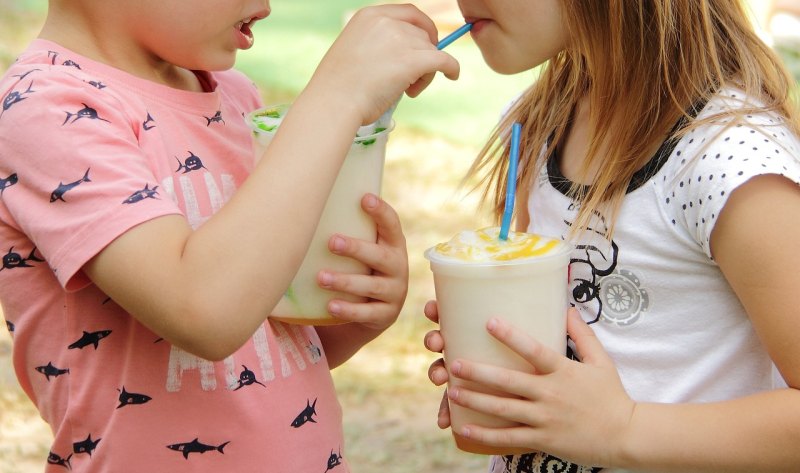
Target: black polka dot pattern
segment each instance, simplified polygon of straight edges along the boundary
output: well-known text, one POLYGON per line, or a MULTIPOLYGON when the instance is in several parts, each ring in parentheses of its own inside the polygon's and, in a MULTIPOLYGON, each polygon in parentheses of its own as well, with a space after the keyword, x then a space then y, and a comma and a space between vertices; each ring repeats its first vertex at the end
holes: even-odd
MULTIPOLYGON (((730 119, 723 119, 709 125, 694 129, 679 142, 669 161, 662 171, 663 179, 652 180, 661 195, 668 221, 675 227, 683 227, 711 258, 709 238, 719 214, 732 191, 753 177, 766 174, 778 174, 800 184, 800 141, 783 126, 780 117, 764 113, 744 117, 744 122, 729 126, 730 119)), ((711 116, 724 107, 735 107, 739 105, 736 93, 729 93, 710 102, 700 115, 700 119, 711 116)))

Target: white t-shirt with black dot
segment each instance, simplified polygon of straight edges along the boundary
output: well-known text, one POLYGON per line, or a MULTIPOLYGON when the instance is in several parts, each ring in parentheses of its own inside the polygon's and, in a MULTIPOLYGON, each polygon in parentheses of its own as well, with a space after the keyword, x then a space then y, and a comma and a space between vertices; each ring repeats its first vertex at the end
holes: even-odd
MULTIPOLYGON (((576 242, 570 270, 570 299, 593 329, 615 361, 627 391, 634 400, 667 403, 719 401, 771 389, 777 384, 771 359, 757 337, 745 311, 711 256, 710 234, 731 192, 755 176, 776 173, 800 184, 800 142, 772 115, 764 113, 747 117, 744 124, 723 129, 723 124, 702 126, 677 141, 667 142, 648 165, 637 175, 622 204, 611 243, 604 237, 608 226, 602 220, 576 242)), ((576 206, 563 192, 569 184, 560 173, 553 158, 535 181, 528 203, 530 223, 527 231, 566 238, 576 215, 576 206)), ((545 455, 496 459, 492 471, 516 473, 559 461, 545 455)), ((697 118, 713 116, 724 107, 741 107, 742 92, 727 91, 708 102, 697 118)))

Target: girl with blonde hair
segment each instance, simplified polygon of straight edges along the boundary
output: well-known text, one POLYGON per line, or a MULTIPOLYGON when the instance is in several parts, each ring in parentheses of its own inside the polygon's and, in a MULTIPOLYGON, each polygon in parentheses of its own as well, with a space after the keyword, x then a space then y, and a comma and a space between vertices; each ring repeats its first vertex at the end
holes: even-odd
MULTIPOLYGON (((800 458, 800 330, 800 309, 792 296, 800 285, 800 254, 795 249, 800 236, 800 140, 800 123, 792 101, 794 85, 777 57, 755 34, 742 2, 730 0, 459 0, 459 5, 489 66, 501 73, 516 73, 542 65, 536 81, 512 106, 470 170, 485 187, 484 196, 499 218, 504 208, 510 123, 522 123, 516 222, 516 230, 562 237, 574 244, 570 270, 569 357, 551 351, 506 323, 499 312, 486 329, 532 364, 530 372, 513 371, 465 360, 436 361, 428 373, 437 386, 453 375, 507 393, 499 397, 461 388, 448 391, 449 402, 518 422, 518 427, 497 430, 470 424, 456 434, 478 443, 524 453, 493 458, 492 472, 609 471, 797 471, 800 458)), ((441 352, 444 343, 437 330, 425 336, 428 349, 441 352)), ((433 301, 424 310, 433 321, 439 317, 433 301)), ((439 426, 449 426, 448 410, 441 410, 439 426)))

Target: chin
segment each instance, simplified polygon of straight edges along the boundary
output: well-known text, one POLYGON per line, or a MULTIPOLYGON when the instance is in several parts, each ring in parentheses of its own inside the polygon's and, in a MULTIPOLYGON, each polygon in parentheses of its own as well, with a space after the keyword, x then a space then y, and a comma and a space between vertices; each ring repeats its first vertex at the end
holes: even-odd
POLYGON ((510 63, 494 57, 488 56, 484 54, 483 57, 487 65, 494 71, 500 74, 507 75, 512 75, 531 69, 528 67, 523 67, 518 64, 510 63))

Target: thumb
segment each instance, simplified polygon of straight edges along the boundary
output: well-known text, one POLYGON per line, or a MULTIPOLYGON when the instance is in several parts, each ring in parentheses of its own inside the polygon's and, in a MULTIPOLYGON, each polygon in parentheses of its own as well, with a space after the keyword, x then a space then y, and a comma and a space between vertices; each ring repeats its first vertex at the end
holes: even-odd
POLYGON ((567 333, 574 343, 580 359, 585 363, 600 366, 604 366, 613 365, 613 362, 590 326, 584 322, 576 308, 569 308, 567 316, 567 333))

